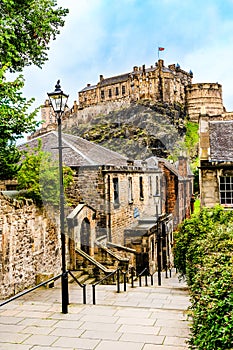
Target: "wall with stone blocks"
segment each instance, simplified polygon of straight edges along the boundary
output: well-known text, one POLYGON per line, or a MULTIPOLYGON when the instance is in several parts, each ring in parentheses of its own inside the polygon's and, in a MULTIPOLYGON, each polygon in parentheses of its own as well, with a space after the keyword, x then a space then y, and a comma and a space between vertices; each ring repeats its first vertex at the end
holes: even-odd
POLYGON ((60 255, 60 240, 58 236, 57 225, 50 219, 51 215, 47 215, 45 211, 40 210, 29 200, 21 202, 9 198, 0 193, 0 298, 6 298, 19 292, 35 285, 41 281, 46 279, 61 272, 60 255))

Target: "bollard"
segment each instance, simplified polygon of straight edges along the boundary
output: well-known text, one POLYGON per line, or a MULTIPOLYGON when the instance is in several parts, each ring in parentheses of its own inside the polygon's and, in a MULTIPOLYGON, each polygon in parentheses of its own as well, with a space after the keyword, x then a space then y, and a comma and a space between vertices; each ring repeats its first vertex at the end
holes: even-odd
POLYGON ((86 304, 86 286, 84 283, 83 288, 83 304, 86 304))
POLYGON ((120 272, 118 268, 117 273, 117 293, 120 293, 120 272))
POLYGON ((126 272, 123 273, 124 279, 124 290, 126 293, 126 272))
POLYGON ((95 285, 92 285, 93 295, 93 305, 97 304, 96 303, 95 289, 95 285))
POLYGON ((133 289, 134 285, 133 274, 133 266, 131 269, 131 286, 133 289))

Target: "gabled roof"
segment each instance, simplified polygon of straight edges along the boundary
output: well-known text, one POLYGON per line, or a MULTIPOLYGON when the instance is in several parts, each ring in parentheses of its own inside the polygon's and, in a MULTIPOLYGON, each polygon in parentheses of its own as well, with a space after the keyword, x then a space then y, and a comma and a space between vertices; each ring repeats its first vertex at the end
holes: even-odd
POLYGON ((213 161, 222 161, 224 162, 229 161, 233 162, 233 121, 231 120, 229 121, 210 121, 209 124, 209 128, 210 150, 210 160, 213 161))
POLYGON ((101 87, 102 86, 107 86, 109 85, 118 83, 123 82, 128 80, 129 75, 127 72, 126 74, 122 74, 117 76, 106 78, 105 78, 99 83, 101 87))
MULTIPOLYGON (((88 141, 80 137, 68 134, 62 133, 63 159, 64 164, 71 167, 84 166, 109 165, 127 165, 127 158, 117 153, 106 148, 88 141)), ((38 146, 38 139, 41 139, 42 143, 42 147, 43 151, 49 152, 55 157, 53 158, 58 158, 58 133, 52 130, 51 132, 44 134, 27 142, 17 147, 21 150, 27 149, 27 144, 30 148, 34 148, 38 146)))
POLYGON ((96 89, 97 85, 89 85, 91 86, 87 86, 80 91, 81 92, 83 92, 91 90, 96 89))

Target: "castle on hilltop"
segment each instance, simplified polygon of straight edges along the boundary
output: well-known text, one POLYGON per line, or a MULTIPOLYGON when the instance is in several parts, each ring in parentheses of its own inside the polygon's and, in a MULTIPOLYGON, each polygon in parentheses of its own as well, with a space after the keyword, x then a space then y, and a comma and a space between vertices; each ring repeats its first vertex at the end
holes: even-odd
MULTIPOLYGON (((108 113, 113 110, 123 107, 127 107, 132 103, 143 100, 166 103, 170 105, 179 104, 184 106, 186 113, 192 121, 197 122, 200 113, 204 111, 209 115, 217 115, 224 112, 222 97, 222 86, 217 83, 192 83, 193 74, 192 71, 187 72, 181 69, 179 64, 171 64, 166 67, 163 60, 159 59, 156 63, 148 68, 144 65, 140 66, 134 66, 132 71, 127 73, 107 78, 100 74, 99 82, 94 85, 89 84, 78 92, 78 104, 75 100, 73 107, 66 114, 66 119, 70 117, 79 121, 86 122, 95 115, 108 113)), ((41 115, 44 122, 41 128, 49 128, 54 121, 53 112, 47 99, 41 109, 41 115)))
POLYGON ((142 67, 134 66, 132 72, 108 78, 104 78, 101 74, 100 79, 96 85, 87 84, 87 86, 79 92, 79 104, 81 108, 109 101, 115 101, 124 99, 133 102, 142 99, 146 99, 165 102, 173 104, 174 102, 185 103, 185 90, 186 86, 190 85, 193 75, 191 71, 188 73, 181 69, 179 65, 172 64, 167 67, 164 66, 164 61, 160 58, 153 67, 153 65, 147 69, 144 64, 142 67))

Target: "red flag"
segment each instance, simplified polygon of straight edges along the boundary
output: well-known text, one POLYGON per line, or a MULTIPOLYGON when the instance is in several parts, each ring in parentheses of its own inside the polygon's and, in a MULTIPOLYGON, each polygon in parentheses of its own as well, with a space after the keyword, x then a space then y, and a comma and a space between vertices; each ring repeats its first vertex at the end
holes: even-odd
POLYGON ((165 49, 166 48, 160 47, 158 47, 158 51, 164 51, 165 49))

